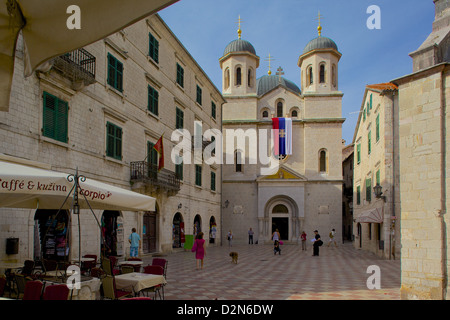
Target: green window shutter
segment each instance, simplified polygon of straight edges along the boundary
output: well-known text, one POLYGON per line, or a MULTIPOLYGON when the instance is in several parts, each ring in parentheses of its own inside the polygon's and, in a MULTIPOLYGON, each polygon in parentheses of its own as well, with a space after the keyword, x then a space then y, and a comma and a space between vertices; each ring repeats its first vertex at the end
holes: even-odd
POLYGON ((195 165, 195 183, 197 186, 201 186, 202 184, 202 167, 199 165, 195 165))
POLYGON ((114 158, 120 160, 122 159, 122 129, 119 127, 109 122, 107 124, 107 128, 106 151, 106 156, 114 158))
POLYGON ((216 190, 216 176, 215 172, 211 172, 211 190, 214 191, 216 190))
POLYGON ((216 119, 216 104, 213 102, 211 102, 211 114, 214 119, 216 119))
POLYGON ((369 131, 368 134, 368 154, 371 154, 371 131, 369 131))
POLYGON ((370 113, 370 104, 371 103, 367 102, 366 111, 367 111, 367 115, 371 114, 370 113))
MULTIPOLYGON (((181 162, 180 164, 176 164, 175 167, 175 172, 176 176, 179 180, 183 180, 183 163, 181 162)), ((181 156, 180 158, 182 158, 181 156)))
POLYGON ((184 123, 184 112, 178 108, 176 108, 176 129, 183 129, 184 123))
POLYGON ((123 91, 123 64, 119 61, 112 55, 108 52, 108 68, 107 83, 114 88, 121 92, 123 91))
POLYGON ((380 138, 380 114, 378 114, 376 120, 376 141, 378 142, 380 138))
POLYGON ((177 62, 177 83, 182 87, 184 87, 184 70, 177 62))
POLYGON ((148 86, 148 110, 153 113, 153 114, 158 115, 159 94, 157 90, 150 86, 148 86))
POLYGON ((159 63, 159 43, 157 39, 150 33, 149 34, 149 56, 157 63, 159 63))
POLYGON ((358 206, 361 202, 361 193, 360 186, 357 186, 357 204, 358 206))
POLYGON ((68 103, 44 91, 43 98, 43 125, 42 134, 47 137, 57 140, 61 142, 67 143, 68 139, 68 103))
POLYGON ((201 106, 202 104, 202 90, 197 84, 197 89, 196 102, 200 104, 201 106))
POLYGON ((359 164, 361 161, 361 144, 357 144, 357 163, 359 164))
POLYGON ((370 111, 372 108, 373 96, 371 93, 370 98, 370 103, 369 101, 370 111))
POLYGON ((376 183, 377 185, 381 185, 380 178, 380 171, 379 169, 376 173, 376 183))
POLYGON ((369 179, 366 179, 366 201, 371 201, 372 185, 370 177, 369 179))

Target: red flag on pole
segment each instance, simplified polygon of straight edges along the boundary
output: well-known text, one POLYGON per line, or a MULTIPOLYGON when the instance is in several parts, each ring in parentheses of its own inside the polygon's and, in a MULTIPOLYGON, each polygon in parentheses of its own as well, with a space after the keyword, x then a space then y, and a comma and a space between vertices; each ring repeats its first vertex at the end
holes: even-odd
POLYGON ((163 141, 163 137, 162 135, 154 146, 153 148, 159 153, 159 160, 158 171, 160 171, 164 166, 164 158, 163 141))

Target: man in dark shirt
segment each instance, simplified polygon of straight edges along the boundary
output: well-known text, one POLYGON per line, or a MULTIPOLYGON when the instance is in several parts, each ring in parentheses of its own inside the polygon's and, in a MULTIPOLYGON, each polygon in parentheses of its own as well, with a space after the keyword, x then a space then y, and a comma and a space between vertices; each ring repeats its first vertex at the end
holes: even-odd
POLYGON ((319 248, 321 241, 319 233, 318 235, 318 230, 316 230, 314 231, 315 235, 315 241, 313 245, 313 256, 319 256, 319 248))

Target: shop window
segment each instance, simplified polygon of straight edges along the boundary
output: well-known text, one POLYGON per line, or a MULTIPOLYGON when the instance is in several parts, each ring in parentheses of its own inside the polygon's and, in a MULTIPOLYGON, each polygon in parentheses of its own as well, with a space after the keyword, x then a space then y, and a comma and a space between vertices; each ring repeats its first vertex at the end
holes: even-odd
POLYGON ((36 225, 39 231, 39 244, 35 244, 35 257, 41 257, 48 260, 54 260, 59 261, 68 259, 70 247, 69 244, 68 229, 69 223, 69 213, 65 210, 48 210, 40 209, 36 211, 35 216, 36 225), (40 250, 40 252, 36 252, 36 250, 40 250))

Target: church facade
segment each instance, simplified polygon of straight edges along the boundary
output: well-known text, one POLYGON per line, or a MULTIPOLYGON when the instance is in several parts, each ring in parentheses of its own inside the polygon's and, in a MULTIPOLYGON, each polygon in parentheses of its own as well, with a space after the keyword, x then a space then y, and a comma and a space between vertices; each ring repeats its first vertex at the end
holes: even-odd
POLYGON ((239 31, 239 38, 229 43, 226 47, 223 55, 219 60, 223 75, 222 94, 226 101, 223 107, 223 131, 238 130, 248 136, 245 147, 230 139, 224 139, 224 148, 228 156, 235 158, 233 163, 226 162, 223 166, 223 233, 232 232, 234 243, 246 243, 249 228, 255 232, 254 241, 269 243, 273 233, 277 228, 284 243, 296 243, 304 230, 309 240, 314 237, 313 231, 317 229, 326 244, 330 230, 335 229, 338 243, 342 241, 342 125, 344 121, 341 110, 343 93, 338 90, 338 66, 341 55, 335 42, 329 38, 321 36, 321 29, 319 25, 319 36, 308 43, 298 60, 300 87, 293 82, 282 77, 281 67, 275 76, 270 73, 256 79, 256 71, 259 66, 260 59, 251 43, 242 39, 239 31), (292 119, 292 154, 277 155, 269 145, 265 155, 278 163, 274 171, 264 172, 265 165, 259 157, 256 162, 251 153, 254 143, 247 133, 258 132, 259 149, 263 138, 271 141, 274 118, 292 119))

